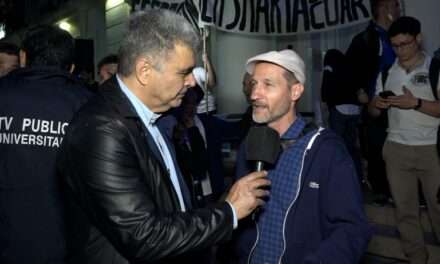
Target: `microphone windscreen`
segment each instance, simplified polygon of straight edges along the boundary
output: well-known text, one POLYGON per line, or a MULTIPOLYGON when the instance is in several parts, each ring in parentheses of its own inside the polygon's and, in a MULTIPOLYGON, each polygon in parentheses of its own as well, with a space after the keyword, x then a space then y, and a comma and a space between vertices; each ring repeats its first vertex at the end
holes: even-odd
POLYGON ((246 159, 249 161, 262 161, 268 164, 274 164, 277 160, 280 149, 280 139, 279 135, 277 131, 269 127, 265 126, 254 126, 256 127, 251 127, 246 138, 245 143, 246 159))

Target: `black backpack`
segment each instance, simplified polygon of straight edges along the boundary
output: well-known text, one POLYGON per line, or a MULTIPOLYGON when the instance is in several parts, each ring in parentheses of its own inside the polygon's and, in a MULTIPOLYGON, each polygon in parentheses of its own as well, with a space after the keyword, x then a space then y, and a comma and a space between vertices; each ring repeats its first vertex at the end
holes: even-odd
MULTIPOLYGON (((433 57, 431 61, 430 67, 429 70, 429 79, 433 95, 436 100, 439 100, 437 87, 440 73, 440 59, 436 57, 433 57)), ((388 75, 389 70, 391 66, 390 67, 383 71, 382 74, 382 84, 384 88, 388 75)), ((438 155, 439 154, 440 156, 440 126, 437 131, 437 145, 436 143, 438 155)))

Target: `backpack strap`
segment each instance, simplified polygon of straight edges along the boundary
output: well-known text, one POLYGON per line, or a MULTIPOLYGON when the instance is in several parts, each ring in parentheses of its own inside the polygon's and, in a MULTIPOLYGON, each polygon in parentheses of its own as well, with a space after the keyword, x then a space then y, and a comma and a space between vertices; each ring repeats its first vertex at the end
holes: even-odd
POLYGON ((435 98, 437 100, 439 99, 438 95, 438 91, 437 88, 440 71, 440 59, 433 57, 429 68, 429 78, 431 86, 432 91, 435 98))

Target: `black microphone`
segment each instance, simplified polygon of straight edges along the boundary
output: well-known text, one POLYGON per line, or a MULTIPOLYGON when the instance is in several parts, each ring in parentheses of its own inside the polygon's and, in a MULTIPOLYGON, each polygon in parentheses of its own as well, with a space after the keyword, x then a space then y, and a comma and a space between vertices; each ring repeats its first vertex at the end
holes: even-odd
POLYGON ((250 128, 245 141, 246 160, 255 162, 255 171, 262 171, 265 164, 269 165, 273 165, 276 161, 278 157, 280 150, 280 139, 279 135, 277 131, 269 127, 265 126, 255 126, 250 128))

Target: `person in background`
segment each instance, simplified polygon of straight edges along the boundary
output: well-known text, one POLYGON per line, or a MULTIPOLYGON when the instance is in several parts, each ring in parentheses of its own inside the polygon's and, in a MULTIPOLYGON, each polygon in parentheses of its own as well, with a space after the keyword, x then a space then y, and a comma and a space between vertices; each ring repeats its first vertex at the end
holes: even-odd
POLYGON ((440 86, 438 82, 436 87, 431 87, 430 72, 431 57, 423 51, 422 46, 421 23, 413 17, 400 17, 391 26, 389 30, 390 39, 397 56, 397 60, 388 71, 383 73, 378 77, 375 96, 370 104, 370 113, 375 116, 379 116, 383 110, 388 116, 389 123, 387 137, 383 148, 383 152, 389 184, 396 209, 396 220, 402 243, 403 249, 411 264, 427 264, 429 258, 424 239, 424 233, 420 222, 419 201, 419 181, 425 198, 434 233, 440 242, 440 206, 436 200, 437 191, 440 186, 440 158, 436 148, 437 133, 440 123, 440 100, 436 99, 433 90, 440 94, 440 86), (395 94, 386 96, 380 93, 384 91, 390 91, 395 94), (383 84, 383 74, 387 74, 387 78, 383 84))
POLYGON ((240 120, 240 125, 241 131, 240 136, 239 143, 245 138, 250 128, 254 123, 252 119, 252 105, 250 97, 251 95, 252 90, 251 79, 252 81, 251 75, 247 72, 245 72, 243 76, 242 83, 242 91, 248 104, 248 106, 242 116, 240 120))
POLYGON ((99 84, 100 85, 113 76, 117 73, 118 66, 119 60, 118 55, 114 54, 109 54, 100 60, 97 67, 98 68, 99 84))
POLYGON ((385 140, 387 123, 385 115, 373 118, 368 115, 367 105, 374 96, 376 81, 378 74, 392 65, 395 59, 395 54, 392 48, 387 32, 392 22, 400 16, 400 0, 371 0, 372 20, 366 29, 354 37, 346 53, 349 69, 346 76, 351 76, 350 84, 354 90, 358 91, 358 101, 364 105, 361 115, 360 139, 361 150, 367 161, 367 178, 371 188, 376 197, 375 202, 380 205, 382 205, 388 202, 390 195, 382 153, 382 148, 385 140))
POLYGON ((196 112, 197 106, 203 96, 198 90, 190 89, 185 95, 182 101, 182 105, 178 108, 175 114, 177 122, 173 132, 173 141, 176 148, 177 161, 184 177, 191 190, 192 199, 197 207, 202 207, 218 200, 225 190, 225 176, 221 148, 223 143, 230 142, 236 139, 240 132, 239 122, 233 121, 227 121, 215 116, 207 116, 203 119, 199 118, 196 112))
POLYGON ((358 127, 361 109, 358 99, 357 92, 350 83, 346 75, 348 70, 348 65, 345 55, 340 51, 336 49, 331 49, 326 52, 324 59, 324 68, 322 80, 321 95, 322 101, 326 103, 329 111, 329 127, 337 134, 343 138, 346 146, 355 164, 360 184, 363 180, 363 171, 360 151, 358 147, 358 142, 359 138, 358 127))
POLYGON ((0 42, 0 77, 2 77, 9 73, 11 71, 19 67, 19 48, 17 45, 10 43, 4 42, 0 42))
MULTIPOLYGON (((264 205, 253 216, 242 223, 234 234, 233 253, 228 255, 230 263, 312 263, 347 264, 358 263, 366 248, 370 237, 370 228, 363 208, 362 195, 354 164, 341 138, 329 130, 307 127, 305 120, 297 113, 296 106, 303 93, 306 80, 305 65, 301 57, 294 50, 273 51, 261 54, 249 59, 246 64, 246 71, 252 75, 252 91, 250 97, 253 109, 252 116, 254 121, 260 125, 266 125, 275 130, 280 135, 282 151, 275 165, 267 167, 268 176, 271 181, 270 196, 264 205)), ((246 153, 242 151, 237 160, 237 177, 242 177, 252 170, 253 165, 246 161, 246 153)))
POLYGON ((118 73, 103 84, 96 95, 76 115, 64 140, 57 164, 65 186, 68 221, 70 259, 71 263, 169 263, 200 263, 204 252, 217 243, 227 241, 240 220, 246 217, 257 207, 262 205, 269 192, 260 189, 270 184, 264 171, 252 173, 234 184, 224 200, 204 208, 194 208, 191 203, 190 194, 176 162, 174 148, 157 123, 163 113, 180 105, 187 91, 196 84, 192 73, 200 40, 190 23, 181 16, 167 10, 151 10, 147 12, 133 13, 128 23, 128 31, 120 46, 118 73))
POLYGON ((205 53, 203 56, 203 61, 206 66, 206 70, 202 67, 195 67, 192 72, 194 77, 196 81, 196 85, 195 90, 201 90, 203 94, 203 98, 200 101, 197 107, 197 113, 202 119, 204 115, 212 114, 216 114, 216 104, 215 97, 212 92, 213 87, 216 85, 216 76, 215 71, 207 55, 205 53), (205 89, 205 84, 206 82, 206 90, 205 89), (207 84, 206 79, 208 79, 207 84))
POLYGON ((20 53, 20 64, 22 68, 16 69, 0 79, 0 264, 13 264, 32 263, 36 264, 57 263, 64 263, 67 255, 64 210, 61 188, 55 165, 57 154, 73 115, 89 98, 91 93, 72 75, 74 58, 74 40, 68 32, 53 26, 38 26, 28 30, 22 42, 20 53))

